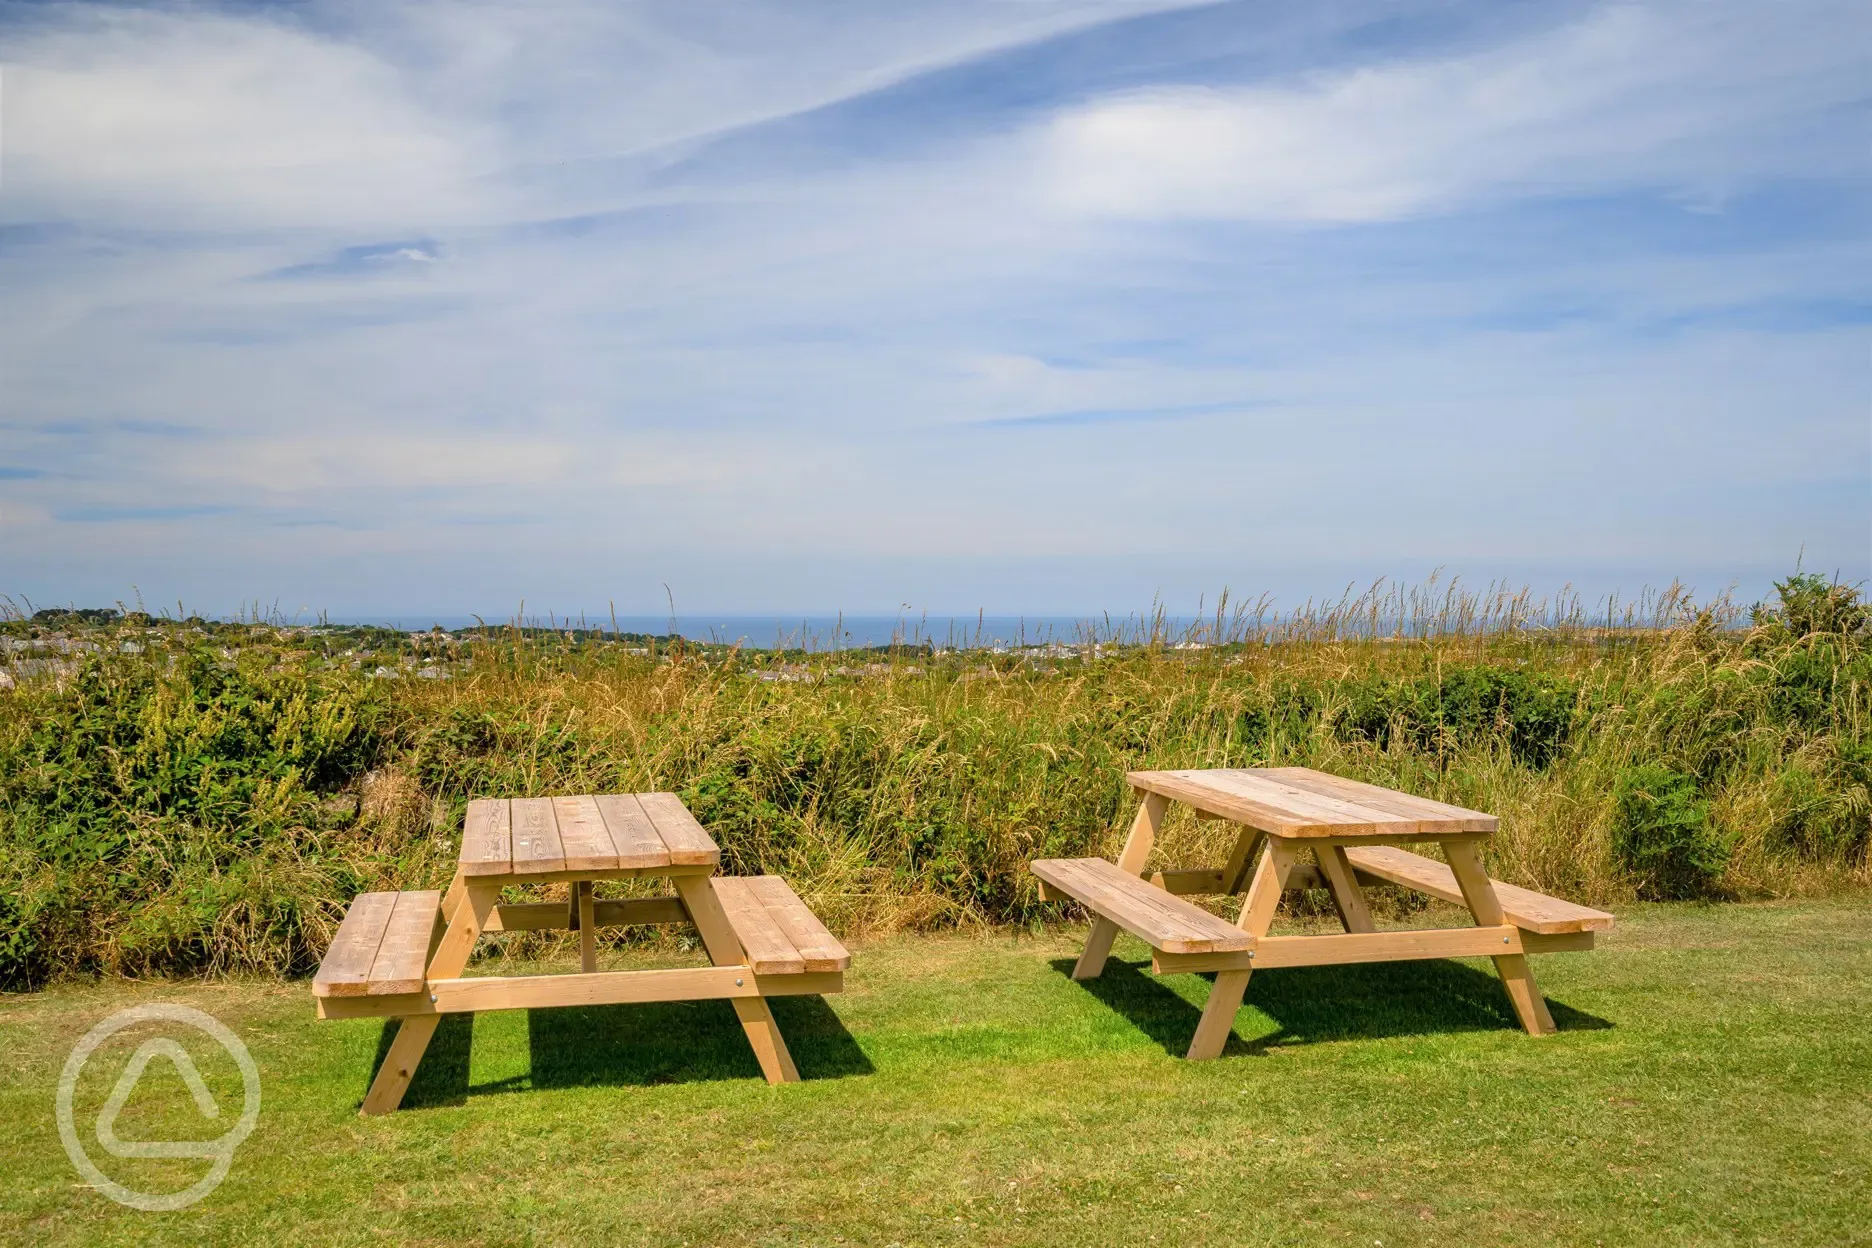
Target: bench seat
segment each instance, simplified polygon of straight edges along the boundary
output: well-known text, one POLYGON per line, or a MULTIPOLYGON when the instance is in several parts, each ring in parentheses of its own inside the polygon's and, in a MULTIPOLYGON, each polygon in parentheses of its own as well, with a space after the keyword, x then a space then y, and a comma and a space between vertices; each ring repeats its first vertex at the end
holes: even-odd
POLYGON ((1255 947, 1255 939, 1246 932, 1102 858, 1036 860, 1029 866, 1034 875, 1060 893, 1066 894, 1162 953, 1186 954, 1243 951, 1255 947))
POLYGON ((781 877, 765 875, 752 877, 713 876, 708 879, 748 959, 749 968, 757 975, 793 974, 811 972, 842 972, 850 966, 850 955, 781 877))
POLYGON ((429 954, 440 923, 442 893, 435 891, 367 892, 354 898, 314 978, 313 990, 315 997, 348 997, 398 995, 423 991, 429 954))
MULTIPOLYGON (((1615 920, 1611 914, 1499 881, 1491 881, 1506 921, 1528 932, 1547 935, 1610 930, 1615 920)), ((1452 870, 1443 863, 1391 846, 1348 847, 1345 854, 1357 872, 1461 905, 1465 902, 1452 870)))

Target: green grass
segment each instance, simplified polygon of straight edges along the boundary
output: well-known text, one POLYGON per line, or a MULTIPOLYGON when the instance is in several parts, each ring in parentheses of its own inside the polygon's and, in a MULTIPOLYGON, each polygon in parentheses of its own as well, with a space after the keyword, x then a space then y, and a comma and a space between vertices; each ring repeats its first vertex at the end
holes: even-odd
MULTIPOLYGON (((1540 1040, 1519 1033, 1485 961, 1268 972, 1255 977, 1228 1056, 1206 1064, 1180 1061, 1207 984, 1192 975, 1156 980, 1140 970, 1143 947, 1124 941, 1104 981, 1079 986, 1065 976, 1080 933, 893 937, 859 945, 843 996, 776 1003, 806 1082, 767 1088, 724 1003, 485 1015, 446 1026, 402 1113, 379 1121, 354 1116, 385 1034, 378 1022, 315 1023, 307 984, 272 981, 70 983, 0 1001, 0 1112, 13 1127, 0 1145, 0 1239, 15 1243, 912 1244, 1839 1244, 1872 1242, 1872 1052, 1862 1010, 1872 990, 1872 903, 1862 900, 1629 908, 1598 951, 1535 960, 1562 1032, 1540 1040), (53 1129, 53 1086, 72 1043, 112 1009, 158 999, 203 1007, 242 1034, 264 1075, 261 1121, 220 1190, 181 1214, 132 1214, 80 1185, 53 1129)), ((178 1080, 154 1072, 119 1121, 124 1139, 201 1132, 178 1080)), ((106 1047, 79 1087, 79 1122, 90 1122, 139 1032, 106 1047)), ((204 1163, 109 1161, 112 1175, 186 1186, 204 1163)), ((223 1106, 236 1101, 226 1061, 203 1068, 223 1106)))

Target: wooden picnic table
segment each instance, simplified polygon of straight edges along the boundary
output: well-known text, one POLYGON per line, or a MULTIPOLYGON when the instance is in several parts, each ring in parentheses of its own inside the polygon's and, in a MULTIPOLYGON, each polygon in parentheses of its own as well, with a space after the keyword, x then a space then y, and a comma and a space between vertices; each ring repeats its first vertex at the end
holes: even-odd
POLYGON ((315 977, 314 992, 320 1018, 399 1017, 402 1023, 360 1109, 366 1116, 391 1112, 399 1105, 443 1014, 484 1010, 718 999, 730 999, 769 1083, 792 1082, 800 1078, 765 998, 838 992, 851 956, 779 876, 727 877, 717 874, 721 850, 675 794, 647 793, 480 800, 469 802, 457 870, 448 891, 369 892, 354 899, 315 977), (689 922, 699 931, 711 967, 598 971, 595 935, 600 926, 689 922), (577 973, 463 977, 471 952, 481 935, 500 931, 570 929, 579 932, 581 968, 577 973), (644 898, 598 899, 593 889, 599 881, 666 877, 675 895, 644 898), (501 902, 508 885, 567 884, 566 901, 501 902))
POLYGON ((1142 800, 1117 863, 1098 858, 1038 860, 1030 864, 1047 898, 1078 900, 1094 913, 1092 927, 1072 976, 1083 981, 1101 974, 1118 930, 1127 930, 1152 946, 1154 973, 1215 972, 1214 984, 1187 1055, 1193 1060, 1220 1055, 1254 969, 1481 955, 1492 957, 1517 1016, 1530 1035, 1552 1033, 1556 1028, 1529 969, 1528 953, 1592 948, 1595 933, 1612 927, 1612 915, 1493 880, 1482 866, 1480 846, 1499 826, 1495 816, 1300 767, 1129 772, 1126 778, 1142 800), (1220 867, 1166 869, 1146 875, 1146 864, 1171 802, 1189 805, 1199 818, 1230 820, 1240 828, 1229 860, 1220 867), (1467 907, 1475 927, 1378 931, 1360 886, 1383 880, 1467 907), (1269 930, 1284 890, 1323 887, 1332 896, 1344 933, 1270 937, 1269 930), (1237 919, 1232 923, 1182 899, 1186 896, 1239 894, 1247 891, 1237 919), (1442 862, 1393 846, 1427 841, 1441 847, 1442 862))

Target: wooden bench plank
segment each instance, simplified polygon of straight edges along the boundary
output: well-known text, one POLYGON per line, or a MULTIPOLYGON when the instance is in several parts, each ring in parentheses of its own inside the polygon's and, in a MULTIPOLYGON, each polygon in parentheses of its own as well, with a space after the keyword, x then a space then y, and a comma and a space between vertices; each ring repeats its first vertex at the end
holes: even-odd
POLYGON ((394 894, 395 903, 370 970, 367 995, 374 996, 419 992, 424 988, 430 946, 440 908, 441 892, 433 890, 423 891, 406 891, 394 894))
POLYGON ((314 996, 366 996, 370 972, 399 894, 392 892, 361 893, 353 899, 316 973, 313 985, 314 996))
POLYGON ((596 804, 613 840, 619 866, 628 869, 641 869, 669 865, 672 861, 669 850, 658 833, 652 820, 643 810, 635 795, 603 795, 596 798, 596 804))
POLYGON ((802 957, 807 972, 842 971, 850 966, 850 954, 780 876, 765 875, 746 879, 747 885, 802 957))
MULTIPOLYGON (((1540 934, 1609 930, 1614 925, 1614 915, 1498 881, 1491 882, 1506 919, 1517 927, 1540 934)), ((1347 847, 1346 855, 1356 870, 1388 882, 1411 888, 1459 905, 1466 904, 1452 870, 1446 864, 1391 846, 1347 847)))
POLYGON ((641 807, 653 822, 660 837, 669 850, 672 863, 684 865, 717 865, 721 859, 719 847, 673 792, 637 794, 641 807))
POLYGON ((588 795, 551 798, 553 811, 561 841, 565 866, 567 871, 616 869, 619 864, 614 841, 594 799, 588 795))
POLYGON ((468 804, 459 863, 460 872, 467 876, 510 873, 512 869, 512 842, 510 807, 507 799, 475 799, 468 804))
MULTIPOLYGON (((1194 930, 1191 917, 1161 903, 1168 897, 1152 885, 1149 893, 1130 884, 1131 874, 1101 859, 1054 860, 1038 875, 1059 882, 1061 891, 1155 946, 1160 942, 1176 943, 1187 940, 1194 930)), ((1167 899, 1182 907, 1189 905, 1171 897, 1167 899)), ((1214 919, 1203 911, 1203 918, 1214 919)))
POLYGON ((551 800, 546 798, 512 799, 510 804, 513 842, 513 870, 517 875, 561 871, 565 869, 564 853, 551 800))
POLYGON ((1172 953, 1201 953, 1252 949, 1253 936, 1101 858, 1067 860, 1037 860, 1029 866, 1035 875, 1160 951, 1172 953))
POLYGON ((804 959, 749 886, 749 880, 741 877, 713 876, 708 880, 740 943, 750 969, 756 974, 783 974, 802 973, 807 969, 804 959))

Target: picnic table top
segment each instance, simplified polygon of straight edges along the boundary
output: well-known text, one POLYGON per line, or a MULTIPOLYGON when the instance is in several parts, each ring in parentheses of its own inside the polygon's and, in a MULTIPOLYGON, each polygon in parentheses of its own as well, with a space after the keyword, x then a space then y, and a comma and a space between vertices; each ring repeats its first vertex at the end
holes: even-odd
POLYGON ((565 875, 604 872, 687 872, 719 866, 720 848, 673 793, 654 793, 473 800, 468 806, 458 867, 464 877, 565 875))
POLYGON ((1499 822, 1495 816, 1301 767, 1132 771, 1126 777, 1134 789, 1161 795, 1207 813, 1283 838, 1358 837, 1424 837, 1495 832, 1499 822))

